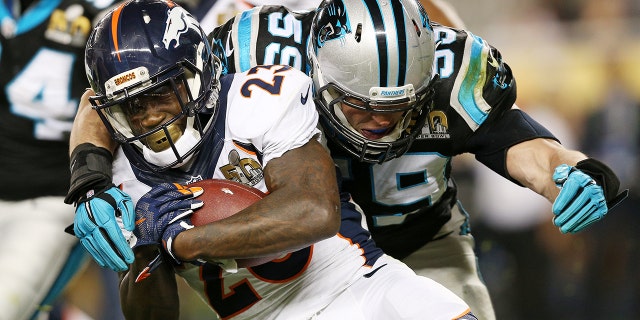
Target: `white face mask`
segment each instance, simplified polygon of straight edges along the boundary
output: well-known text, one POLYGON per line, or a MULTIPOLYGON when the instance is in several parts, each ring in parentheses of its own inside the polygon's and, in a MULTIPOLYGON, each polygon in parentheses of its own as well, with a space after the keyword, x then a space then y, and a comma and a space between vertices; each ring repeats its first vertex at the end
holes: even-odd
MULTIPOLYGON (((185 154, 197 145, 201 138, 199 132, 193 128, 193 118, 188 118, 187 125, 185 131, 174 143, 179 155, 183 155, 185 154)), ((168 148, 165 150, 158 152, 153 151, 146 146, 142 148, 144 159, 148 162, 161 167, 164 167, 176 161, 177 159, 172 148, 168 148)), ((193 154, 192 154, 173 167, 182 167, 186 163, 192 158, 193 154)))

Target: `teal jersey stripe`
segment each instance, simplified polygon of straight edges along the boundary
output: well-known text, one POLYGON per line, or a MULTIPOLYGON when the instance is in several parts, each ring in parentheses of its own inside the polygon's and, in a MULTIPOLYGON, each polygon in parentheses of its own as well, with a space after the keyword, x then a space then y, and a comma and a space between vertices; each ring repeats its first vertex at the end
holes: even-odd
POLYGON ((34 28, 47 19, 59 4, 60 4, 61 0, 50 0, 46 1, 41 1, 33 8, 27 11, 17 22, 16 36, 17 35, 24 33, 34 28))
POLYGON ((486 70, 484 70, 485 57, 483 54, 484 48, 483 41, 480 37, 470 34, 474 38, 470 52, 469 66, 464 79, 460 87, 458 99, 464 109, 475 123, 479 125, 485 121, 488 115, 489 114, 481 109, 475 99, 475 95, 476 89, 481 96, 482 94, 482 90, 486 76, 486 70))
POLYGON ((238 57, 239 61, 235 64, 240 66, 238 72, 243 72, 249 70, 251 67, 250 53, 251 49, 251 36, 252 14, 253 10, 249 10, 242 13, 238 25, 238 43, 239 55, 238 57))

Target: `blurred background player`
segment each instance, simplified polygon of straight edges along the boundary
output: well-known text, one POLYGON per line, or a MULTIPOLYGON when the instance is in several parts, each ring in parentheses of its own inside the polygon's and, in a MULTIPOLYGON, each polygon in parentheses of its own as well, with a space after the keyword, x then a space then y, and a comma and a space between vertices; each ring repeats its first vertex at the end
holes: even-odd
MULTIPOLYGON (((69 187, 68 140, 79 97, 88 84, 84 72, 83 57, 86 40, 91 30, 94 17, 113 1, 101 1, 99 8, 93 1, 50 0, 46 1, 0 1, 0 119, 2 119, 0 153, 0 241, 0 307, 2 319, 26 319, 37 316, 39 311, 48 311, 71 278, 87 264, 87 256, 77 240, 61 231, 73 221, 74 210, 61 202, 69 187)), ((103 289, 99 285, 96 291, 103 289)))

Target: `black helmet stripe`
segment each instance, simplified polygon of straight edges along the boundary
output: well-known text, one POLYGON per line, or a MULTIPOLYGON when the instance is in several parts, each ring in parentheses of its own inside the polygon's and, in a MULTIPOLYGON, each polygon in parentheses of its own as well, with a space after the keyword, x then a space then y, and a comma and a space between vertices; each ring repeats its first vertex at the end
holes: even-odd
POLYGON ((379 55, 380 82, 380 86, 384 87, 388 86, 388 71, 389 67, 388 58, 388 50, 385 27, 378 1, 374 0, 363 0, 368 9, 375 29, 379 55))
POLYGON ((407 64, 407 36, 405 26, 404 16, 403 11, 404 10, 403 5, 400 1, 391 1, 397 34, 397 44, 399 60, 398 71, 399 69, 398 77, 398 81, 397 86, 401 86, 405 85, 406 70, 407 64))

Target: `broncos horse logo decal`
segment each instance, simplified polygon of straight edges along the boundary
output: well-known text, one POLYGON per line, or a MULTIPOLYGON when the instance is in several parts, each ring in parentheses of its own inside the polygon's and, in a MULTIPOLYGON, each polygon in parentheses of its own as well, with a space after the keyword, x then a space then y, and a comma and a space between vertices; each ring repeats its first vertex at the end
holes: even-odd
POLYGON ((318 21, 318 33, 315 35, 317 46, 322 47, 326 41, 344 38, 346 34, 352 33, 349 19, 343 1, 335 1, 335 4, 325 7, 322 11, 317 13, 319 16, 318 21))
POLYGON ((166 23, 166 26, 162 42, 164 43, 165 49, 169 49, 169 47, 175 39, 174 49, 180 45, 180 36, 185 33, 186 33, 189 28, 191 28, 199 32, 198 22, 194 17, 187 13, 187 11, 180 7, 174 7, 169 11, 166 23))

